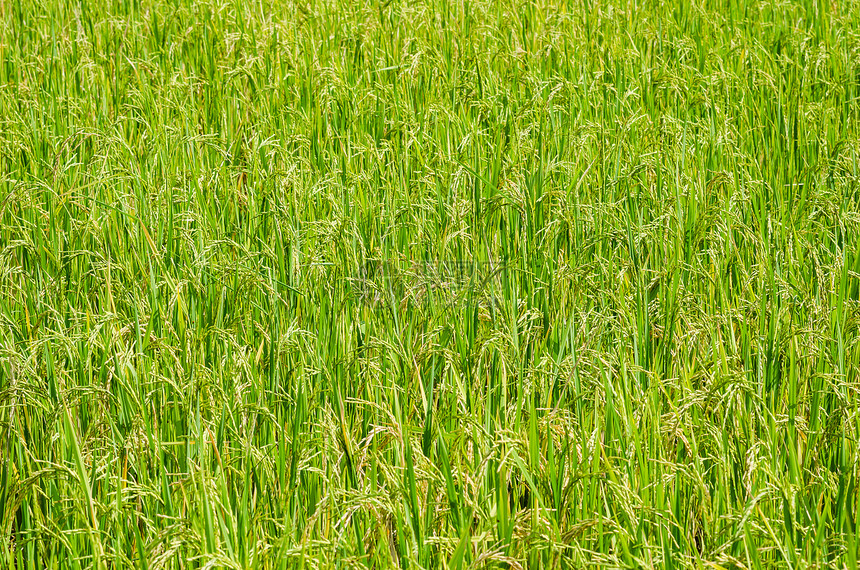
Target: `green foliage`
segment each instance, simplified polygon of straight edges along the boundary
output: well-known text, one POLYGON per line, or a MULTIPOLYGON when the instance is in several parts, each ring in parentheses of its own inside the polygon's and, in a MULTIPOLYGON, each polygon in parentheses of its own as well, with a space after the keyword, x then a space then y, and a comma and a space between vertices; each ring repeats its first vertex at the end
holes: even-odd
POLYGON ((165 0, 8 1, 0 10, 0 568, 454 568, 856 568, 860 522, 860 8, 857 2, 673 2, 324 1, 311 3, 165 0))

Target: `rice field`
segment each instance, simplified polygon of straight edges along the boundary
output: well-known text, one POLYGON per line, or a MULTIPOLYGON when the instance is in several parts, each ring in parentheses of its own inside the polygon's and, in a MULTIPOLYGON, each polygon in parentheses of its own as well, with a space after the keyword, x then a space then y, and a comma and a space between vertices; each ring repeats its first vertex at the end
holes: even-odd
POLYGON ((860 2, 846 1, 337 0, 0 0, 0 569, 594 569, 857 569, 860 502, 860 2))

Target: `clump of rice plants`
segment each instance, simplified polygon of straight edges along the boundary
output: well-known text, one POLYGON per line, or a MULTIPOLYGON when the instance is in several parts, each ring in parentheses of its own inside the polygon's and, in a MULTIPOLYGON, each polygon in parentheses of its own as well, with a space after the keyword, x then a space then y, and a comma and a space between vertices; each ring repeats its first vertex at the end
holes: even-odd
POLYGON ((857 567, 860 499, 860 3, 733 0, 729 2, 422 0, 292 2, 224 0, 16 0, 0 3, 0 567, 12 569, 373 568, 580 568, 849 569, 857 567))

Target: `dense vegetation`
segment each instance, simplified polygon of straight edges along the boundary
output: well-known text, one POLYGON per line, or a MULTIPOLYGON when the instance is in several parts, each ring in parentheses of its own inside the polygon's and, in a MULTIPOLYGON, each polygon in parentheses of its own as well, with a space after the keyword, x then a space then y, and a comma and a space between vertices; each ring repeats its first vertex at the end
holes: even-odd
POLYGON ((598 2, 390 0, 386 2, 179 0, 6 1, 0 11, 0 568, 618 568, 856 568, 860 522, 860 7, 856 1, 598 2))

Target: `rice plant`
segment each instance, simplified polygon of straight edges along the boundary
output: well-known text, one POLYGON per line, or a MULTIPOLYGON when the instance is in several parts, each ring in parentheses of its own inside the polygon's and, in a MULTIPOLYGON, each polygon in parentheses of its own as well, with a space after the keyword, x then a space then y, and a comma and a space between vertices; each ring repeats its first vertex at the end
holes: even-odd
POLYGON ((858 563, 860 513, 860 2, 847 1, 463 0, 266 0, 1 0, 0 5, 0 569, 466 568, 854 569, 858 563))

